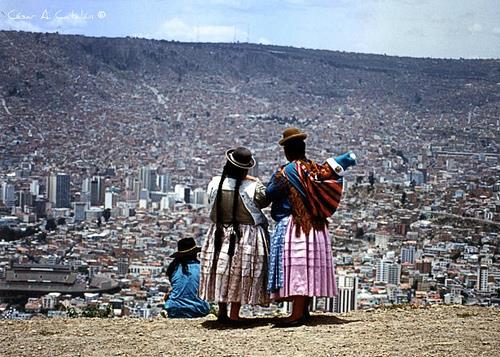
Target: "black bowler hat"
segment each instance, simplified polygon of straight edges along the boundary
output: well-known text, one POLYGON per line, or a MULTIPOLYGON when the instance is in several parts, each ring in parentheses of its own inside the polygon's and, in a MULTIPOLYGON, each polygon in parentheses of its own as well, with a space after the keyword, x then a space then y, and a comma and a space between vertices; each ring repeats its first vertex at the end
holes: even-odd
POLYGON ((242 147, 238 147, 235 149, 231 149, 226 151, 226 156, 227 160, 237 167, 244 169, 249 169, 255 166, 255 161, 252 155, 251 151, 246 148, 242 147))
POLYGON ((195 240, 192 238, 184 238, 180 240, 179 240, 177 244, 178 246, 178 251, 172 254, 170 257, 174 258, 192 254, 197 253, 201 251, 201 248, 197 246, 195 240))

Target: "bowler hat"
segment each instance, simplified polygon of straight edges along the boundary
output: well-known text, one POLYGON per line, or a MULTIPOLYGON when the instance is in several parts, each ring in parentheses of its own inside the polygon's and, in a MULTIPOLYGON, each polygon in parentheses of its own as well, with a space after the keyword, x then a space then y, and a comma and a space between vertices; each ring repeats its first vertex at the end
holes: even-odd
POLYGON ((197 246, 195 240, 192 238, 184 238, 179 240, 177 244, 178 248, 177 252, 173 253, 170 257, 174 258, 192 254, 197 253, 201 251, 201 248, 197 246))
POLYGON ((295 139, 298 140, 304 140, 307 138, 307 134, 303 132, 299 129, 294 127, 290 127, 284 130, 282 139, 280 139, 279 144, 279 145, 283 146, 288 142, 295 139))
POLYGON ((227 150, 225 154, 228 161, 232 163, 235 166, 244 169, 249 169, 255 166, 255 161, 252 155, 251 151, 246 148, 242 147, 238 147, 234 149, 227 150))

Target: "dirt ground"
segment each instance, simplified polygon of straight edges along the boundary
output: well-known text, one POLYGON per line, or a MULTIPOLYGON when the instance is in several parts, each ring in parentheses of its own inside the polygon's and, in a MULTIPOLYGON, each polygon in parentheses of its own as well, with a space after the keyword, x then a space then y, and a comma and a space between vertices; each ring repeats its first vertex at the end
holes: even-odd
POLYGON ((0 321, 0 356, 232 356, 479 356, 500 356, 500 308, 450 307, 441 306, 424 309, 402 308, 359 311, 347 314, 315 314, 307 325, 288 329, 273 328, 272 319, 257 319, 241 327, 231 328, 219 326, 213 315, 204 319, 180 320, 159 318, 151 320, 121 318, 111 319, 51 319, 24 321, 0 321))

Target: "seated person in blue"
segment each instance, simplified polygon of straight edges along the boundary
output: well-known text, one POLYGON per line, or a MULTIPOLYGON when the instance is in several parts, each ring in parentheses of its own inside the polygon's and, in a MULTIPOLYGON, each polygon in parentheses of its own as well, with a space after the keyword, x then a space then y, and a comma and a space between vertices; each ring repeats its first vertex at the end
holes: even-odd
POLYGON ((197 253, 202 249, 196 246, 196 243, 193 238, 185 238, 178 241, 178 251, 172 255, 174 259, 167 268, 167 275, 171 283, 172 289, 165 303, 165 307, 169 318, 194 318, 206 316, 209 312, 210 307, 208 303, 198 297, 198 291, 200 276, 200 263, 197 257, 197 253))

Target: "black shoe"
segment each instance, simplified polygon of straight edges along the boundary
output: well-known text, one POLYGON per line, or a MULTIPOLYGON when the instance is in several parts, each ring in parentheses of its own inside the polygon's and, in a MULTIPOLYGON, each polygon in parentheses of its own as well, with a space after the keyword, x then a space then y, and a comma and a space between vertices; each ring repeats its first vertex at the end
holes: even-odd
POLYGON ((230 318, 224 315, 220 315, 218 316, 217 317, 217 322, 223 324, 228 323, 226 322, 231 321, 230 318))
POLYGON ((307 320, 309 320, 311 317, 310 312, 308 308, 308 306, 304 311, 304 313, 303 318, 307 320))
POLYGON ((310 308, 310 302, 311 298, 307 296, 304 307, 304 312, 303 317, 307 320, 309 320, 311 316, 310 315, 309 306, 310 308))
POLYGON ((273 328, 285 328, 298 327, 303 325, 307 322, 307 318, 304 316, 292 321, 284 321, 276 322, 273 326, 273 328))

